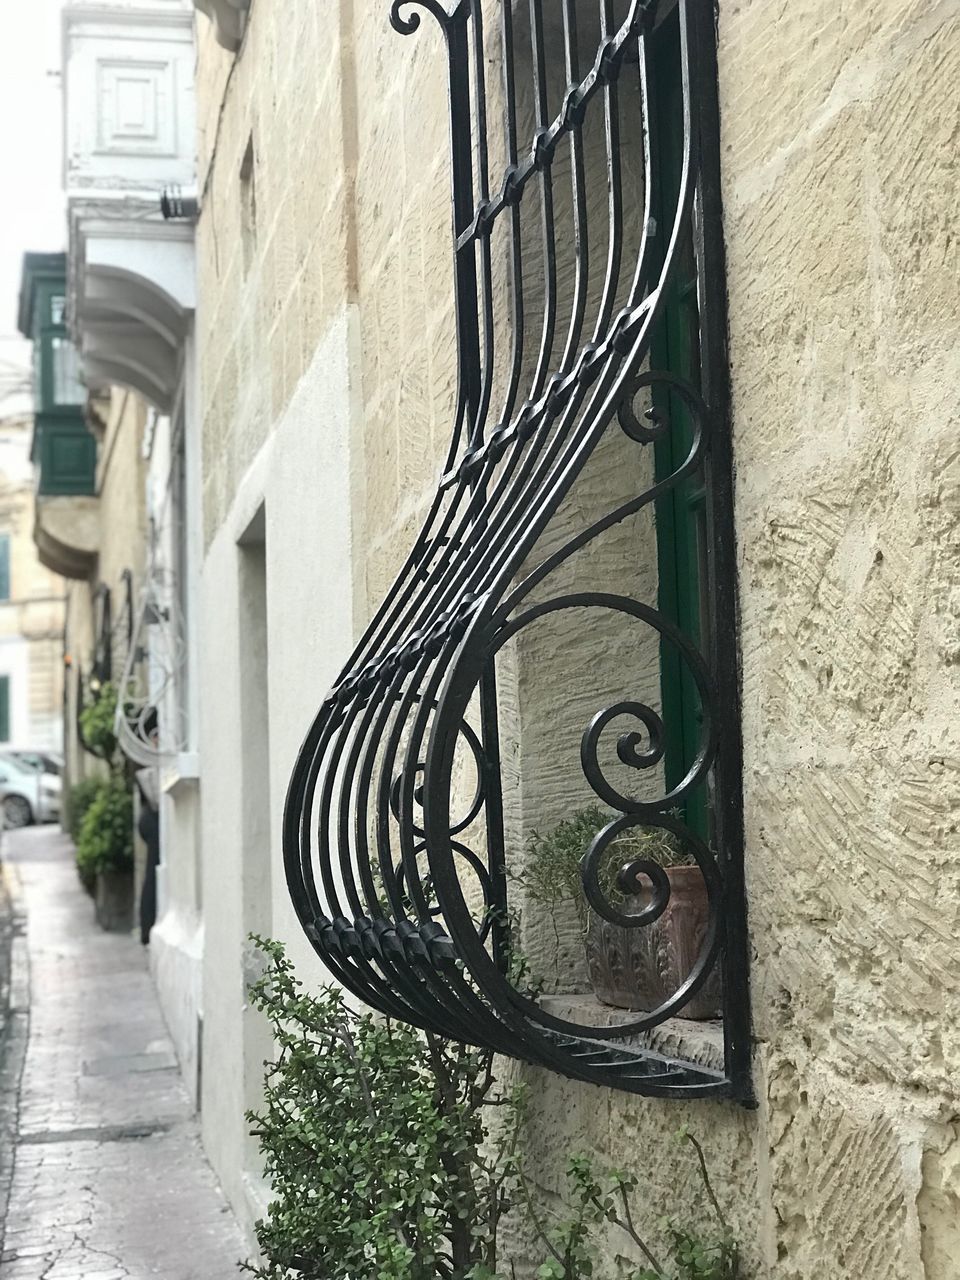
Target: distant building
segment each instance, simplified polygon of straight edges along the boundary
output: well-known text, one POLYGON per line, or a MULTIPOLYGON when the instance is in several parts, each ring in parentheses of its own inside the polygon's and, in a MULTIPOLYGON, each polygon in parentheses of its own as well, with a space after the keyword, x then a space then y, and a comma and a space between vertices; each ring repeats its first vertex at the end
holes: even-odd
POLYGON ((60 751, 62 744, 63 645, 65 584, 62 579, 39 561, 33 538, 35 499, 30 449, 33 421, 31 416, 18 415, 0 419, 0 745, 60 751))

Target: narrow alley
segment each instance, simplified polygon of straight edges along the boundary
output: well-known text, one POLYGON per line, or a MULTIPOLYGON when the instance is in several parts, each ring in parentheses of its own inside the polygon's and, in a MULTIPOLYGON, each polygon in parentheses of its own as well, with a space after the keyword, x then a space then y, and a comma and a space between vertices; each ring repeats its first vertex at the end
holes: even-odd
POLYGON ((10 914, 4 937, 12 939, 8 1009, 0 1091, 0 1208, 2 1212, 2 1280, 218 1280, 235 1277, 244 1249, 236 1224, 201 1150, 197 1129, 148 972, 145 953, 131 936, 103 933, 94 923, 91 903, 79 884, 69 839, 52 827, 35 827, 3 835, 3 870, 10 914))

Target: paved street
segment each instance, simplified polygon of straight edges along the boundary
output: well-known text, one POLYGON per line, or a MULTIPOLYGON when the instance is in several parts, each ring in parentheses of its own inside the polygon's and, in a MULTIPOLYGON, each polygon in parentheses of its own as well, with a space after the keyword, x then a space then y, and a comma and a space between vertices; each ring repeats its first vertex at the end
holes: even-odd
POLYGON ((0 1212, 7 1200, 0 1263, 1 1280, 218 1280, 237 1277, 237 1261, 244 1253, 241 1237, 201 1149, 197 1130, 148 974, 144 949, 130 937, 103 934, 93 922, 92 904, 78 885, 68 840, 54 827, 4 834, 5 882, 14 882, 13 905, 26 919, 26 939, 14 937, 8 1014, 0 1065, 0 1212))

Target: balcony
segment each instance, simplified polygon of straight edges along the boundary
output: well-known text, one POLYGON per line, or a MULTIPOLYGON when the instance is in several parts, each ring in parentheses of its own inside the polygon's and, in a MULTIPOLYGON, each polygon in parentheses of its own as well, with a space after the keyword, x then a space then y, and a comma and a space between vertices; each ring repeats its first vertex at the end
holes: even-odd
POLYGON ((77 355, 65 326, 66 255, 29 253, 24 256, 18 323, 21 333, 33 343, 34 426, 31 455, 36 474, 36 503, 34 535, 41 562, 54 572, 69 578, 84 578, 92 570, 98 550, 98 529, 96 489, 97 442, 85 423, 86 390, 79 381, 77 355))
POLYGON ((166 221, 160 211, 160 192, 167 186, 190 187, 194 179, 192 9, 187 0, 178 0, 161 9, 136 9, 127 5, 68 6, 64 9, 65 171, 69 233, 67 311, 88 387, 95 389, 116 385, 131 388, 166 415, 173 411, 185 342, 194 309, 193 227, 186 221, 166 221))

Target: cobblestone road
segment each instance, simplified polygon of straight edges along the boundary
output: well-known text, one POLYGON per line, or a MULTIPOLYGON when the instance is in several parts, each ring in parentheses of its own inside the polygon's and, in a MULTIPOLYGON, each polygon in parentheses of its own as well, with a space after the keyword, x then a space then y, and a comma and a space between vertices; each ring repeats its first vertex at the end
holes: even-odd
POLYGON ((20 883, 14 901, 26 918, 26 939, 14 937, 9 1006, 0 1069, 0 1163, 0 1213, 6 1200, 0 1260, 1 1280, 237 1280, 237 1260, 245 1254, 241 1237, 200 1147, 197 1130, 147 970, 144 949, 130 937, 104 934, 93 924, 91 903, 79 887, 66 838, 50 827, 5 833, 3 849, 6 878, 20 883))

